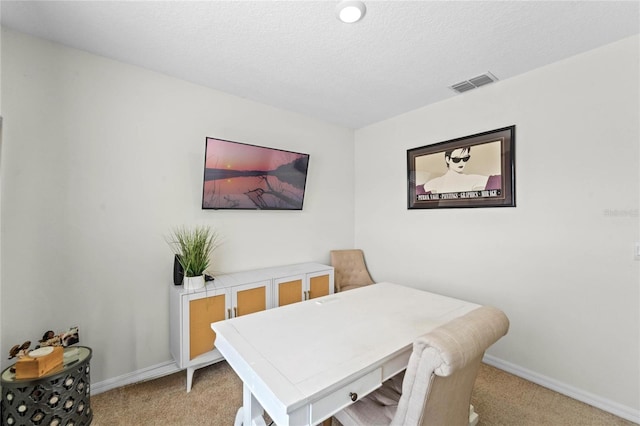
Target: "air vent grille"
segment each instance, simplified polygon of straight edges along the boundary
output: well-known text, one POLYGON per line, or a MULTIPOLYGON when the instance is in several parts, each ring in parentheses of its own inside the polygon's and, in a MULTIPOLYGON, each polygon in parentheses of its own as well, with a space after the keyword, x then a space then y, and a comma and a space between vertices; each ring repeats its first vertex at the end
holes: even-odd
POLYGON ((451 88, 455 91, 456 91, 460 93, 476 88, 476 86, 471 83, 467 81, 465 81, 452 85, 451 88))
POLYGON ((476 88, 493 82, 498 81, 498 80, 494 75, 489 72, 475 77, 468 80, 457 83, 450 86, 451 89, 459 93, 462 93, 476 88))

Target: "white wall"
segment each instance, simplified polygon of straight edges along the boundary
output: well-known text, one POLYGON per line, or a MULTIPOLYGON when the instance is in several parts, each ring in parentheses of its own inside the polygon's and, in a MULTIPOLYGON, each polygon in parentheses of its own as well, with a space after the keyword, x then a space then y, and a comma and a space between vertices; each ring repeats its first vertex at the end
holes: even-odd
MULTIPOLYGON (((128 65, 9 31, 2 31, 2 100, 4 123, 2 162, 2 278, 2 354, 6 354, 12 345, 39 338, 46 329, 61 331, 72 325, 79 325, 81 343, 93 348, 92 382, 99 382, 150 367, 171 360, 168 341, 168 286, 172 284, 173 256, 164 239, 174 225, 210 223, 218 229, 226 242, 216 251, 214 270, 225 272, 310 261, 329 262, 329 249, 353 245, 353 132, 128 65), (205 136, 215 137, 311 154, 306 196, 303 211, 202 211, 201 206, 205 136)), ((2 356, 3 368, 10 362, 2 356)))
POLYGON ((640 262, 634 261, 633 248, 639 236, 639 45, 637 36, 525 74, 356 131, 355 244, 364 250, 374 279, 392 281, 503 308, 511 320, 511 332, 488 352, 498 361, 568 389, 639 421, 640 262), (408 149, 516 124, 516 208, 407 210, 406 149, 408 149))

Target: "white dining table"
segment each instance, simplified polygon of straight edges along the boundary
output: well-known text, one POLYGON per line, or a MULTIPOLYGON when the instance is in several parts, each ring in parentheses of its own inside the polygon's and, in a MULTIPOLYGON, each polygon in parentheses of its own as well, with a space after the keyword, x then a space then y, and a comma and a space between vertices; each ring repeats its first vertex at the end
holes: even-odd
POLYGON ((216 334, 215 345, 243 382, 243 406, 238 409, 235 425, 265 425, 264 410, 278 426, 318 424, 377 388, 386 380, 406 368, 412 349, 412 343, 416 338, 449 321, 479 307, 481 305, 393 283, 385 282, 214 323, 211 325, 216 334))

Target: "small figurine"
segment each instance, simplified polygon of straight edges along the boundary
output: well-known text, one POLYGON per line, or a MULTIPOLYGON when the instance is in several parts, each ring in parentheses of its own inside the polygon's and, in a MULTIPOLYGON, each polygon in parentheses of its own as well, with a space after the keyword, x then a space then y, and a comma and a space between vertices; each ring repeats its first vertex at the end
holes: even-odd
POLYGON ((49 346, 61 346, 61 339, 59 335, 58 336, 51 330, 44 332, 43 338, 39 341, 39 345, 40 347, 49 346))
POLYGON ((79 338, 78 327, 76 326, 71 328, 67 331, 57 335, 51 330, 46 331, 43 336, 42 340, 39 341, 39 347, 52 346, 60 346, 67 347, 71 345, 79 342, 79 338))
POLYGON ((27 355, 29 351, 29 348, 31 344, 31 341, 26 341, 21 345, 16 345, 11 348, 9 352, 9 358, 7 359, 11 359, 15 357, 21 358, 27 355))
POLYGON ((79 343, 79 330, 77 326, 70 328, 67 332, 63 333, 60 335, 63 343, 63 346, 66 347, 70 346, 74 344, 79 343))
MULTIPOLYGON (((68 331, 57 334, 57 335, 51 330, 46 331, 43 335, 41 340, 39 340, 36 349, 48 346, 58 346, 67 347, 79 342, 79 335, 78 326, 73 326, 68 331)), ((21 345, 16 345, 11 348, 9 352, 9 359, 16 358, 14 357, 22 358, 28 355, 31 344, 31 341, 26 341, 21 345)))

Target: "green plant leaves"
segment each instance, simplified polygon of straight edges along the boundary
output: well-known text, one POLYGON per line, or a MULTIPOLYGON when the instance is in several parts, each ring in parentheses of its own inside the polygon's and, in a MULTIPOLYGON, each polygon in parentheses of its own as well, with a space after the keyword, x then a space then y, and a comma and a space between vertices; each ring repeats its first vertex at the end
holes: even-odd
POLYGON ((219 237, 216 231, 212 228, 208 226, 202 226, 188 227, 184 226, 175 228, 167 241, 177 255, 186 277, 191 277, 203 275, 210 265, 211 258, 211 254, 219 244, 219 237))

